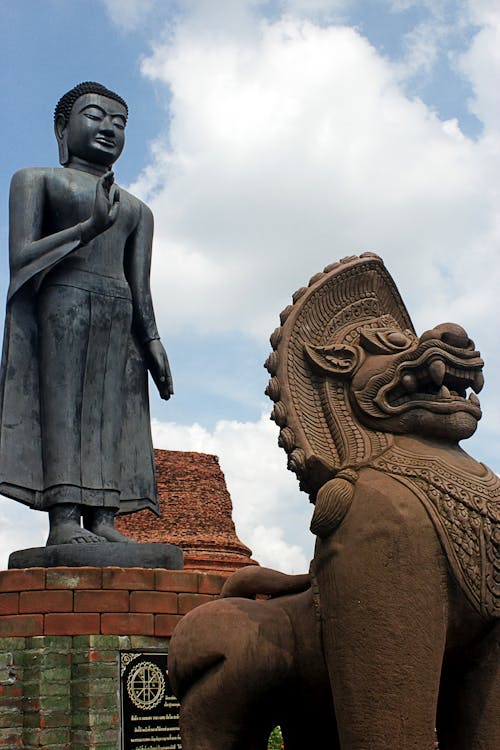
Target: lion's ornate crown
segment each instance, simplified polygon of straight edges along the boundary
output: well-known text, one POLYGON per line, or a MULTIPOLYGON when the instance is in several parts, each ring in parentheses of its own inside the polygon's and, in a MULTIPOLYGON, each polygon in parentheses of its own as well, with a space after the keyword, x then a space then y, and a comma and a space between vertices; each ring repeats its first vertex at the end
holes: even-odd
POLYGON ((316 373, 310 355, 312 348, 327 347, 336 344, 357 345, 362 329, 396 328, 414 334, 412 322, 396 287, 381 258, 370 252, 352 256, 331 264, 310 279, 309 284, 293 294, 293 302, 280 315, 281 324, 269 338, 273 349, 265 365, 271 376, 265 393, 275 402, 271 417, 280 427, 279 445, 288 453, 288 466, 299 478, 301 487, 314 501, 317 490, 343 467, 358 465, 383 451, 391 442, 390 434, 365 428, 353 416, 348 397, 349 384, 342 376, 325 378, 316 373))

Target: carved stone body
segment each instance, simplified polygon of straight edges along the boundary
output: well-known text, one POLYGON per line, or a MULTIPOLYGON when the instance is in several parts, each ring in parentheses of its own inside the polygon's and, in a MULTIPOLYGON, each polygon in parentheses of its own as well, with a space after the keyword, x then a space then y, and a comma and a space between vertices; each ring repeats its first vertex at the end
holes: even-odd
MULTIPOLYGON (((476 393, 483 387, 482 361, 467 333, 457 324, 444 323, 417 337, 392 279, 377 256, 367 254, 332 264, 293 295, 293 304, 281 313, 281 326, 271 335, 272 352, 266 364, 271 376, 267 392, 274 402, 273 418, 280 427, 280 444, 288 453, 288 464, 315 505, 311 528, 318 537, 311 572, 314 590, 318 591, 322 649, 329 676, 341 750, 432 750, 436 725, 441 750, 496 750, 500 745, 500 479, 460 448, 458 442, 472 435, 482 414, 476 393)), ((231 688, 220 684, 217 700, 231 702, 231 688)), ((251 637, 250 625, 237 629, 243 644, 251 637)), ((231 674, 229 657, 222 668, 231 674)), ((292 632, 296 624, 291 603, 292 632)), ((297 638, 298 652, 304 642, 297 638)))
POLYGON ((381 470, 366 467, 360 471, 349 510, 335 532, 317 542, 313 570, 320 593, 324 652, 328 667, 339 728, 341 747, 353 750, 369 747, 378 750, 389 747, 431 749, 436 725, 441 750, 494 750, 500 741, 499 705, 500 679, 499 669, 500 623, 491 617, 485 618, 474 608, 453 574, 431 517, 413 490, 381 470))
POLYGON ((236 572, 224 586, 222 600, 202 605, 186 615, 176 628, 169 647, 169 674, 172 686, 181 701, 180 724, 183 750, 267 750, 268 738, 273 727, 280 725, 287 750, 297 750, 322 746, 326 737, 330 738, 330 748, 337 748, 335 723, 326 667, 321 649, 319 617, 314 608, 309 576, 286 576, 276 571, 251 566, 236 572), (271 593, 277 597, 266 601, 251 601, 256 593, 271 593))
MULTIPOLYGON (((381 570, 368 564, 363 568, 345 553, 338 572, 342 595, 350 591, 346 604, 338 594, 338 616, 332 617, 336 630, 334 689, 337 724, 323 649, 317 597, 311 589, 301 592, 306 576, 289 576, 262 568, 245 568, 232 575, 221 592, 224 599, 201 606, 184 617, 174 632, 169 649, 169 673, 174 690, 181 701, 181 730, 184 750, 266 750, 270 729, 281 726, 286 750, 325 745, 332 748, 371 748, 377 740, 380 747, 433 748, 437 701, 440 749, 498 747, 498 626, 484 621, 472 609, 448 571, 439 545, 424 513, 416 513, 413 531, 422 536, 391 537, 392 553, 386 554, 387 532, 380 519, 380 506, 376 502, 364 536, 382 532, 380 546, 384 549, 381 570), (406 601, 399 601, 401 578, 413 578, 416 604, 405 610, 406 601), (364 584, 378 573, 381 579, 374 581, 375 601, 364 584), (271 600, 249 601, 257 594, 271 594, 271 600), (408 548, 403 561, 399 546, 408 548), (360 699, 367 695, 371 698, 366 706, 360 699), (413 564, 425 566, 415 572, 413 564), (414 639, 404 639, 410 630, 414 639), (406 565, 397 570, 398 560, 406 565)), ((370 494, 381 482, 374 471, 366 474, 370 494)), ((403 509, 413 499, 401 497, 395 505, 403 509)))

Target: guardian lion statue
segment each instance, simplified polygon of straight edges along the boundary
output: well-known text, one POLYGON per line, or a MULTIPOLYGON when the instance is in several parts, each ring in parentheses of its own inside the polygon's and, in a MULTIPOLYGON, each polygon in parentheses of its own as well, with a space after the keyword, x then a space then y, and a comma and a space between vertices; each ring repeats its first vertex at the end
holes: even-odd
POLYGON ((292 593, 298 578, 273 578, 267 572, 237 573, 225 591, 241 596, 207 604, 182 619, 171 643, 171 676, 183 702, 184 750, 265 750, 268 730, 281 722, 286 749, 319 746, 314 727, 322 733, 321 745, 342 750, 433 750, 436 726, 441 750, 497 750, 500 746, 500 478, 470 456, 458 444, 474 433, 482 413, 477 395, 483 386, 483 361, 466 331, 455 323, 444 323, 417 336, 397 290, 380 257, 368 253, 331 264, 293 295, 293 303, 281 313, 281 324, 271 336, 272 352, 266 363, 271 378, 266 392, 274 402, 272 417, 280 428, 279 442, 288 455, 288 465, 315 506, 311 528, 317 539, 308 590, 292 593), (249 601, 252 592, 272 594, 268 601, 249 601), (251 730, 263 712, 265 726, 256 736, 251 730), (195 744, 190 740, 195 722, 201 727, 195 744), (302 735, 297 725, 309 727, 314 737, 302 735), (306 698, 300 710, 297 694, 306 698), (196 643, 192 658, 187 644, 196 643))

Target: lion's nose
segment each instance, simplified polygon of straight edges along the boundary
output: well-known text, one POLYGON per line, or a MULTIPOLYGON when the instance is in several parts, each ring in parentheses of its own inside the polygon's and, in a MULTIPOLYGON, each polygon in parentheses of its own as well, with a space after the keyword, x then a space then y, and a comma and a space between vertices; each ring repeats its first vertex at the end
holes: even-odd
POLYGON ((457 324, 447 322, 439 325, 429 330, 424 332, 420 338, 421 342, 432 339, 436 340, 440 340, 447 344, 456 348, 465 349, 474 349, 474 343, 468 336, 466 330, 457 324))

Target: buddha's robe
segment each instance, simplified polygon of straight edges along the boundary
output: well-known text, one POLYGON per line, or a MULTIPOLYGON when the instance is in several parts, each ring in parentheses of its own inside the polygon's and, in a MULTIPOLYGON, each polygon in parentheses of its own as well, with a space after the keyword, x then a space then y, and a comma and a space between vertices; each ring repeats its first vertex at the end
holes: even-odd
POLYGON ((34 168, 16 172, 11 183, 10 210, 10 257, 11 277, 7 305, 0 383, 0 492, 32 507, 46 511, 59 501, 114 508, 123 513, 146 507, 158 510, 149 417, 147 366, 141 345, 158 337, 149 284, 153 222, 150 210, 134 196, 120 190, 120 209, 115 224, 85 245, 73 228, 91 216, 94 203, 97 177, 77 170, 34 168))

